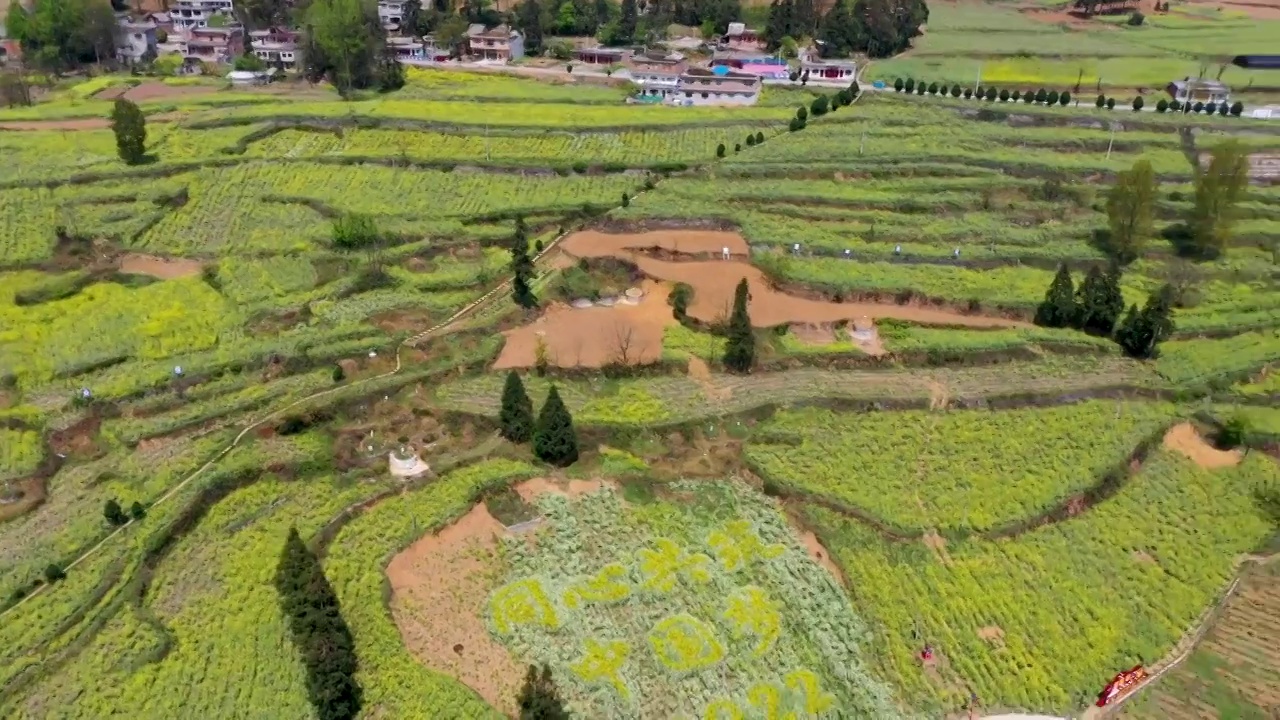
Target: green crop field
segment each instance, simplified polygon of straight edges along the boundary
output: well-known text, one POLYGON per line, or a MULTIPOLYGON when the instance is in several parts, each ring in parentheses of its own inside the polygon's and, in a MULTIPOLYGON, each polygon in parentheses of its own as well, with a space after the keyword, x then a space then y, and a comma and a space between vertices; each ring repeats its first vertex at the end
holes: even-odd
MULTIPOLYGON (((1243 189, 1230 237, 1216 259, 1183 258, 1173 241, 1196 206, 1196 156, 1234 139, 1256 154, 1280 152, 1280 131, 1259 120, 1094 109, 1094 82, 1127 91, 1221 54, 1182 47, 1186 36, 1261 48, 1272 25, 1176 8, 1136 28, 1100 18, 1093 34, 999 4, 931 7, 931 22, 908 56, 872 63, 865 78, 968 82, 977 74, 1003 87, 1086 84, 1079 109, 874 92, 789 130, 795 112, 832 88, 770 86, 756 107, 683 108, 626 104, 631 88, 615 79, 410 69, 404 89, 341 100, 326 84, 233 88, 213 78, 52 77, 30 107, 0 109, 0 714, 7 718, 499 718, 514 711, 527 665, 545 665, 572 718, 935 718, 1015 712, 1078 714, 1118 669, 1164 666, 1248 562, 1266 564, 1277 548, 1280 193, 1259 180, 1243 189), (1107 195, 1119 172, 1149 160, 1157 177, 1152 233, 1118 283, 1125 303, 1140 306, 1167 282, 1177 291, 1171 334, 1149 360, 1127 357, 1113 337, 1031 323, 1061 262, 1077 284, 1106 262, 1107 195), (546 462, 546 420, 534 443, 515 443, 503 401, 508 372, 514 366, 537 417, 554 387, 573 419, 578 459, 564 467, 546 462), (149 161, 132 167, 120 161, 101 90, 143 91, 149 161), (719 305, 748 274, 755 366, 730 373, 731 331, 703 320, 699 302, 719 305), (309 576, 307 602, 334 597, 321 654, 280 568, 301 558, 292 529, 323 576, 309 576), (317 710, 320 654, 360 688, 358 708, 317 710), (510 282, 517 237, 537 256, 525 280, 539 306, 516 307, 510 282), (596 365, 541 367, 549 338, 597 351, 596 365), (636 234, 609 257, 606 237, 581 258, 579 230, 636 234), (336 229, 352 216, 372 222, 375 235, 354 249, 336 229), (405 452, 427 463, 410 479, 389 473, 405 452), (585 284, 596 308, 570 307, 585 284)), ((1124 709, 1135 717, 1184 716, 1165 709, 1203 688, 1214 708, 1264 707, 1275 679, 1238 666, 1278 642, 1272 622, 1246 638, 1230 604, 1208 646, 1124 709)), ((1274 599, 1274 572, 1243 579, 1249 598, 1274 599)), ((1257 74, 1228 69, 1223 80, 1244 84, 1257 74)))
POLYGON ((927 30, 909 56, 873 62, 867 77, 891 82, 898 77, 971 85, 981 77, 981 83, 1010 87, 1032 85, 1096 93, 1097 87, 1131 96, 1135 88, 1162 88, 1172 80, 1197 75, 1206 64, 1230 86, 1255 90, 1276 89, 1276 81, 1264 72, 1244 70, 1226 63, 1236 54, 1266 53, 1280 27, 1276 19, 1257 20, 1233 9, 1213 13, 1195 14, 1199 6, 1179 5, 1169 13, 1147 12, 1143 26, 1131 27, 1125 23, 1129 16, 1100 16, 1088 21, 1064 22, 1061 3, 1050 11, 994 4, 962 3, 932 6, 927 30))

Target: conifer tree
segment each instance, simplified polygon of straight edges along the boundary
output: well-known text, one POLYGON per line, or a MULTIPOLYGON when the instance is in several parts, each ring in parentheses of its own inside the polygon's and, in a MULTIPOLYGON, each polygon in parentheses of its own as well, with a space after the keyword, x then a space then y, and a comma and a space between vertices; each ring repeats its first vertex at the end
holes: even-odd
POLYGON ((130 507, 129 513, 134 521, 141 521, 146 516, 146 511, 140 502, 134 501, 130 507))
POLYGON ((728 329, 728 338, 723 359, 726 368, 733 372, 745 373, 750 371, 755 362, 755 340, 751 325, 747 307, 749 296, 749 288, 747 280, 743 277, 735 291, 735 298, 728 329))
POLYGON ((526 443, 532 438, 534 422, 532 402, 528 396, 519 375, 513 370, 508 373, 505 384, 501 402, 500 421, 502 436, 513 443, 526 443))
POLYGON ((528 253, 528 243, 526 227, 522 217, 516 217, 515 230, 510 250, 512 256, 511 267, 513 275, 513 299, 518 306, 527 309, 537 307, 538 301, 531 287, 534 271, 533 262, 528 253))
POLYGON ((111 118, 111 126, 115 137, 119 157, 128 165, 137 165, 143 163, 145 159, 146 125, 145 116, 135 103, 122 98, 115 100, 111 118))
POLYGON ((569 716, 554 684, 549 666, 544 665, 540 674, 536 666, 530 664, 518 701, 520 711, 519 720, 568 720, 569 716))
POLYGON ((362 691, 355 678, 358 662, 351 634, 342 616, 336 595, 324 574, 319 560, 302 541, 296 529, 292 528, 286 540, 277 569, 275 581, 283 612, 289 623, 294 644, 306 667, 308 696, 320 720, 350 720, 358 715, 361 705, 362 691))
POLYGON ((547 399, 539 414, 533 436, 533 447, 535 455, 545 462, 562 467, 570 465, 578 459, 578 442, 570 413, 561 399, 556 387, 552 384, 547 399))
POLYGON ((1125 318, 1116 334, 1116 341, 1127 354, 1136 358, 1152 358, 1157 355, 1158 345, 1169 337, 1175 328, 1171 316, 1172 310, 1173 288, 1167 285, 1150 295, 1142 311, 1138 311, 1135 305, 1131 305, 1125 318))
POLYGON ((1076 295, 1078 314, 1075 323, 1077 327, 1088 333, 1100 336, 1110 336, 1120 315, 1124 309, 1123 300, 1119 287, 1119 273, 1115 270, 1105 273, 1096 265, 1089 270, 1085 279, 1081 284, 1076 295))
POLYGON ((1068 267, 1064 262, 1059 268, 1045 296, 1045 300, 1038 306, 1034 321, 1037 325, 1048 327, 1067 327, 1073 324, 1076 314, 1075 296, 1072 281, 1068 267))
POLYGON ((113 498, 106 501, 104 508, 104 516, 109 523, 114 526, 119 526, 128 522, 128 518, 117 501, 113 498))

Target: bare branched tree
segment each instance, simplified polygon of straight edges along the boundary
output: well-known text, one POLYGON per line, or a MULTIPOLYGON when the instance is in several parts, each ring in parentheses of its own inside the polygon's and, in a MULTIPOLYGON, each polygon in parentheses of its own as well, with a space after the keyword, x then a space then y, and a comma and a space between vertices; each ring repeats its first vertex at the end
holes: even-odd
POLYGON ((614 328, 614 361, 624 366, 629 365, 632 361, 631 351, 634 343, 635 328, 631 324, 615 323, 614 328))

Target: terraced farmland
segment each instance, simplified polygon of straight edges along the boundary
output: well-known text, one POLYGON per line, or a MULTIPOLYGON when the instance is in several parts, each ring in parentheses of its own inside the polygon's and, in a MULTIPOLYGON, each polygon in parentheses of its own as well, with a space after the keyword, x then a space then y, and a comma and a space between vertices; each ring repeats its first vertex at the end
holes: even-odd
MULTIPOLYGON (((424 69, 399 92, 341 103, 325 87, 227 91, 203 80, 167 97, 155 81, 111 76, 56 85, 33 107, 0 111, 0 285, 0 713, 7 717, 317 717, 314 666, 285 573, 305 557, 313 596, 333 595, 331 650, 350 653, 361 718, 496 718, 514 712, 527 665, 544 663, 573 717, 933 717, 1013 711, 1074 713, 1118 670, 1165 659, 1234 579, 1241 556, 1273 552, 1276 418, 1278 194, 1261 184, 1247 188, 1233 238, 1217 260, 1189 261, 1165 237, 1195 209, 1192 156, 1236 135, 1267 152, 1279 136, 1244 121, 1125 116, 1124 127, 1064 108, 1005 111, 935 98, 872 94, 787 132, 796 103, 824 90, 773 88, 757 108, 627 107, 622 87, 424 69), (1127 358, 1111 337, 1030 322, 1061 261, 1077 282, 1106 256, 1097 243, 1114 174, 1148 158, 1159 176, 1155 232, 1119 282, 1126 305, 1175 284, 1174 332, 1151 361, 1127 358), (507 441, 506 370, 513 366, 537 418, 555 388, 573 418, 576 462, 545 462, 549 419, 528 443, 507 441), (138 84, 155 163, 129 168, 117 160, 98 91, 138 84), (739 279, 749 279, 746 322, 755 350, 751 372, 729 372, 730 308, 739 279), (512 267, 538 303, 527 310, 512 303, 512 267), (339 230, 360 222, 376 231, 356 249, 339 230), (600 363, 573 362, 573 343, 589 344, 600 363)), ((1253 605, 1233 605, 1194 659, 1124 711, 1147 718, 1202 690, 1214 707, 1266 707, 1270 678, 1234 661, 1265 656, 1271 630, 1253 605)), ((1167 32, 1116 34, 1074 48, 1066 32, 1027 30, 1035 20, 995 10, 984 18, 947 9, 914 63, 958 50, 989 22, 1072 57, 1162 59, 1167 32)), ((1241 581, 1250 602, 1275 595, 1262 572, 1241 581)), ((1000 39, 1009 64, 1033 41, 1000 39)))

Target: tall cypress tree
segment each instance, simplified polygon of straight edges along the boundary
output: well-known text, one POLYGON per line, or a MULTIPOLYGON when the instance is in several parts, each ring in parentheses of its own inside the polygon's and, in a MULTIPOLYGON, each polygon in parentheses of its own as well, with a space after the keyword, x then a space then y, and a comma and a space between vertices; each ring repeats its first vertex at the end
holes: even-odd
POLYGON ((139 165, 145 160, 146 124, 144 115, 135 103, 119 97, 115 101, 111 117, 111 125, 116 141, 119 156, 127 165, 139 165))
POLYGON ((515 233, 512 239, 510 250, 512 255, 511 268, 513 275, 513 299, 517 305, 527 310, 538 306, 537 298, 531 287, 534 271, 533 262, 528 253, 527 231, 522 217, 516 217, 515 233))
POLYGON ((618 23, 617 32, 613 39, 615 45, 627 45, 635 42, 638 14, 636 0, 622 0, 620 17, 618 23))
POLYGON ((1167 285, 1149 296, 1141 313, 1132 304, 1116 335, 1116 340, 1125 352, 1134 358, 1154 358, 1157 354, 1158 345, 1169 337, 1175 328, 1171 317, 1173 292, 1171 287, 1167 285))
POLYGON ((540 674, 536 666, 530 664, 518 701, 520 711, 519 720, 568 720, 569 716, 554 684, 549 666, 544 665, 540 674))
POLYGON ((1120 312, 1113 308, 1109 294, 1108 279, 1096 264, 1089 271, 1077 291, 1076 296, 1077 315, 1075 319, 1075 326, 1087 333, 1109 337, 1120 312))
POLYGON ((1037 325, 1048 327, 1067 327, 1073 324, 1076 314, 1075 295, 1069 269, 1066 264, 1062 262, 1045 296, 1045 300, 1038 306, 1034 320, 1037 325))
POLYGON ((749 296, 748 281, 744 277, 736 287, 734 303, 728 329, 728 335, 723 362, 730 371, 742 373, 750 372, 755 360, 755 340, 747 308, 749 296))
POLYGON ((517 11, 519 20, 520 28, 524 35, 525 51, 531 55, 541 55, 543 38, 542 27, 542 11, 541 4, 536 0, 524 0, 517 11))
POLYGON ((518 374, 513 369, 507 376, 501 401, 500 422, 502 436, 513 443, 525 443, 532 439, 534 423, 532 403, 518 374))
POLYGON ((570 465, 578 459, 578 442, 570 414, 560 397, 556 387, 552 384, 547 399, 540 411, 533 435, 533 448, 536 456, 545 462, 562 467, 570 465))
POLYGON ((306 547, 295 528, 291 528, 279 561, 275 581, 283 612, 290 625, 294 645, 302 657, 307 673, 308 696, 320 720, 350 720, 359 714, 363 691, 355 679, 358 662, 351 634, 341 614, 337 597, 324 574, 318 558, 306 547))

